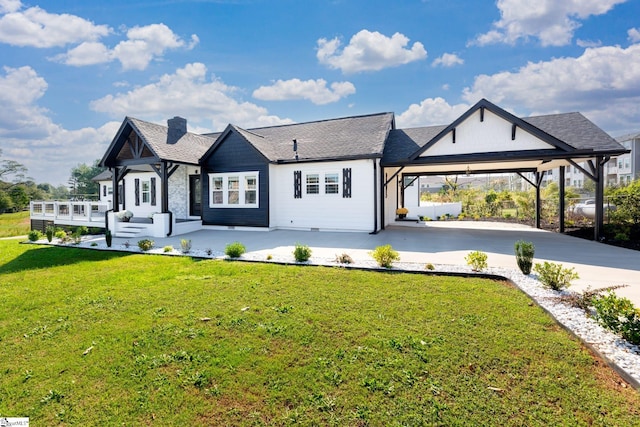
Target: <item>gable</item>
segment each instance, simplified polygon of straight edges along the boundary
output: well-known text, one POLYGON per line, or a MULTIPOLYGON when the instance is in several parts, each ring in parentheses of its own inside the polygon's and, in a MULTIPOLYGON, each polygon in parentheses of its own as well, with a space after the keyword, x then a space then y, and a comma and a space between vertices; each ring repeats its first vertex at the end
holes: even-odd
POLYGON ((557 147, 543 140, 529 131, 487 109, 481 108, 476 110, 463 120, 431 142, 427 148, 418 157, 428 157, 454 155, 476 154, 494 152, 502 152, 557 149, 557 147))
POLYGON ((125 140, 119 152, 117 153, 116 158, 119 161, 125 160, 148 159, 153 159, 157 158, 147 145, 133 129, 125 140))
POLYGON ((246 139, 246 134, 240 131, 231 124, 201 159, 201 164, 206 165, 212 170, 221 171, 241 170, 245 167, 258 164, 266 164, 268 160, 253 144, 246 139))

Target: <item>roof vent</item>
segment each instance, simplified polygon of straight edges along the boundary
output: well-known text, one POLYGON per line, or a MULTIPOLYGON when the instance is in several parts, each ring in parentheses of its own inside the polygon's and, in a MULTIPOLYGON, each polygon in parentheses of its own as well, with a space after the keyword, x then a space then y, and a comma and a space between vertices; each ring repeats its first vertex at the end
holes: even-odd
POLYGON ((174 118, 167 120, 168 129, 167 142, 169 144, 175 144, 183 135, 187 133, 187 120, 179 116, 175 116, 174 118))

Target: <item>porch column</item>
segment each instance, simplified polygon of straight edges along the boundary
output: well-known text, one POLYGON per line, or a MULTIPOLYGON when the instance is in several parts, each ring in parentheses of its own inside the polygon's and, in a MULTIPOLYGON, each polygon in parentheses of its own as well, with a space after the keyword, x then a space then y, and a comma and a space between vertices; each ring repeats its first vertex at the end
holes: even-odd
POLYGON ((161 185, 162 189, 161 196, 161 205, 162 213, 169 213, 169 200, 168 181, 169 177, 168 168, 167 162, 162 162, 161 175, 161 185))
POLYGON ((560 166, 559 171, 559 211, 560 233, 564 233, 565 229, 565 166, 560 166))
POLYGON ((112 198, 113 212, 119 212, 119 201, 120 195, 118 183, 119 172, 118 167, 114 167, 112 171, 112 198))

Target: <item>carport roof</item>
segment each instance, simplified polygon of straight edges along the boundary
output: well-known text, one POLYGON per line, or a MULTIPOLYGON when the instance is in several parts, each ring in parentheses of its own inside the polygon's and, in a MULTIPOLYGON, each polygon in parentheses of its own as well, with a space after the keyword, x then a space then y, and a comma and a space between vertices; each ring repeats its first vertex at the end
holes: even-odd
MULTIPOLYGON (((580 113, 576 112, 523 118, 519 118, 483 99, 450 125, 391 130, 386 144, 382 161, 382 166, 401 166, 426 165, 430 163, 443 164, 466 164, 476 162, 502 162, 530 160, 547 163, 551 160, 579 158, 588 159, 600 155, 617 155, 626 152, 623 146, 580 113), (474 113, 486 109, 517 126, 524 129, 549 145, 549 149, 531 150, 510 150, 486 152, 479 148, 478 153, 430 157, 425 150, 453 130, 474 113)), ((512 167, 504 163, 500 168, 507 171, 512 167)), ((534 169, 532 162, 528 167, 534 169)))

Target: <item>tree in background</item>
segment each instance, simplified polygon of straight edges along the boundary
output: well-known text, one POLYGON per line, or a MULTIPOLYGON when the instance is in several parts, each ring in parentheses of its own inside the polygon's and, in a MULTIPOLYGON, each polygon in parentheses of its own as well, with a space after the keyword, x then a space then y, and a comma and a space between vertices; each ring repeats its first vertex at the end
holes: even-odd
POLYGON ((28 169, 22 164, 16 161, 8 159, 1 159, 2 151, 0 148, 0 213, 15 210, 21 210, 28 206, 30 198, 28 187, 31 185, 35 186, 32 179, 26 176, 28 169))
POLYGON ((72 198, 73 197, 87 198, 99 196, 99 183, 92 181, 93 178, 105 170, 105 168, 99 166, 99 160, 95 160, 92 166, 85 164, 79 164, 71 170, 71 175, 69 180, 69 184, 72 198))

